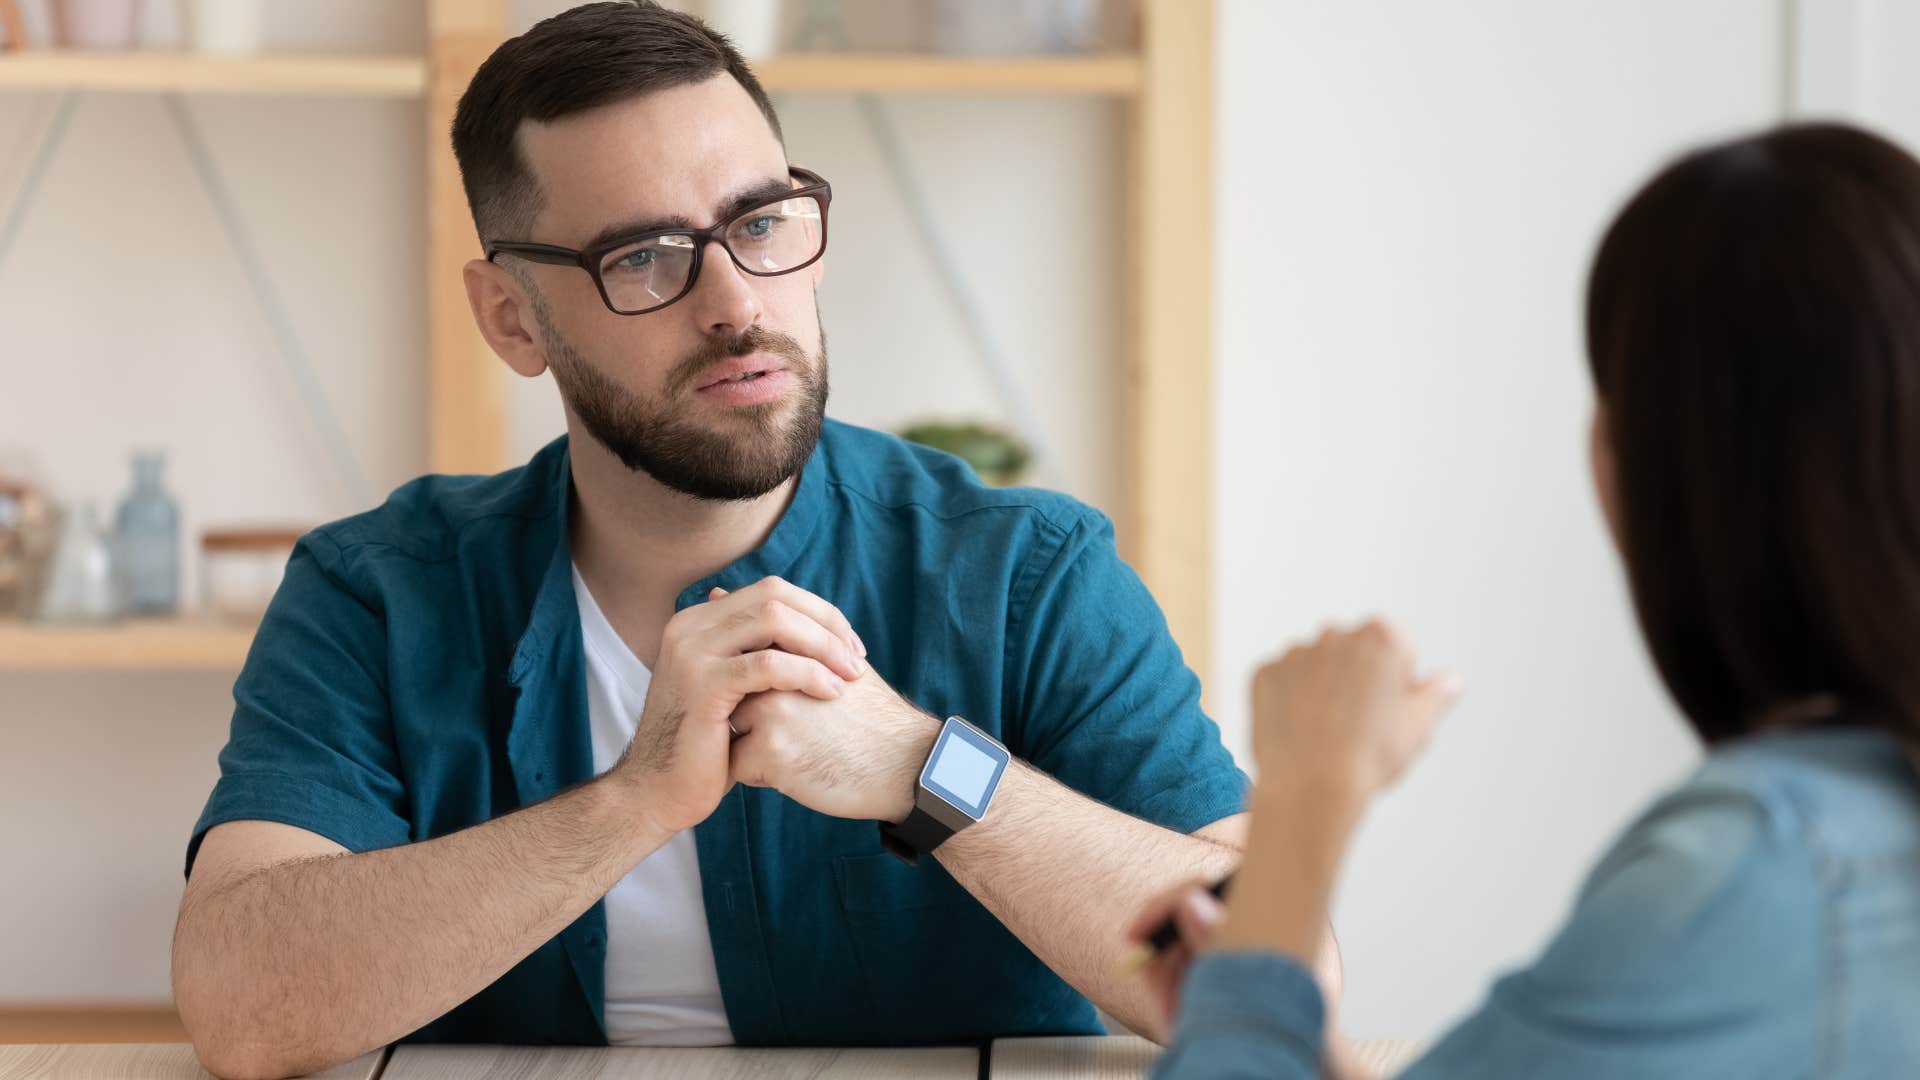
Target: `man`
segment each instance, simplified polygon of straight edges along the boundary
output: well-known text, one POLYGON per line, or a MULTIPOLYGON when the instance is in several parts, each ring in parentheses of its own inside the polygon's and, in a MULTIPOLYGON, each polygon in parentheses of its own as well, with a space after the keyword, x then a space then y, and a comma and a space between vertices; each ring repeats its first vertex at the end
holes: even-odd
POLYGON ((1221 875, 1236 863, 1244 786, 1150 597, 1115 554, 1107 520, 1062 495, 984 488, 954 459, 824 419, 828 367, 815 299, 832 190, 822 178, 789 166, 772 106, 736 52, 692 18, 643 2, 590 4, 546 21, 495 51, 460 102, 452 137, 487 256, 464 269, 474 315, 492 348, 520 375, 555 374, 569 431, 525 466, 491 478, 429 477, 400 489, 382 508, 314 531, 297 550, 240 678, 221 777, 194 832, 174 957, 175 997, 202 1061, 215 1073, 263 1075, 318 1069, 397 1039, 546 1043, 972 1043, 1004 1035, 1099 1031, 1091 1001, 1154 1035, 1146 983, 1119 970, 1128 918, 1176 881, 1221 875))

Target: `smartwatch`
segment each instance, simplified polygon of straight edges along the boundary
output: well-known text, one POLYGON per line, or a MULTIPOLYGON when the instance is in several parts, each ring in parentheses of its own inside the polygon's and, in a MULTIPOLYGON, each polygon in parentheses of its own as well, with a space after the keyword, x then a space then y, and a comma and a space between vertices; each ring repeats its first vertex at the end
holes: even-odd
POLYGON ((907 864, 916 864, 919 855, 932 851, 958 831, 983 819, 1012 756, 998 740, 958 716, 948 716, 918 777, 913 810, 903 823, 880 822, 881 845, 907 864))

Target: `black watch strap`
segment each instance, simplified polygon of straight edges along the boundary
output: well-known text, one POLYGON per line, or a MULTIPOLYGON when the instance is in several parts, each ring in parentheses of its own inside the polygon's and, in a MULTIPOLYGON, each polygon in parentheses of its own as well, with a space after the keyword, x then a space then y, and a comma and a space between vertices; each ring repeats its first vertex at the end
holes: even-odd
POLYGON ((919 854, 931 852, 953 835, 954 830, 916 806, 905 821, 898 824, 883 821, 878 824, 883 847, 909 865, 915 864, 919 854))

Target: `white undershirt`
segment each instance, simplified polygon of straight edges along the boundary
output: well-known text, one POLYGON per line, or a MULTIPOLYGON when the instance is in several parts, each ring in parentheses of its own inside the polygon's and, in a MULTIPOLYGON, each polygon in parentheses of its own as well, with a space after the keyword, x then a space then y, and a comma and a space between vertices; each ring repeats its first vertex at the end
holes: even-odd
MULTIPOLYGON (((716 1046, 735 1042, 724 1009, 708 927, 693 831, 678 834, 619 880, 605 897, 608 943, 605 967, 605 1026, 610 1044, 619 1045, 716 1046)), ((573 578, 583 630, 594 773, 600 775, 616 763, 631 741, 644 705, 651 674, 613 629, 575 567, 573 578)))

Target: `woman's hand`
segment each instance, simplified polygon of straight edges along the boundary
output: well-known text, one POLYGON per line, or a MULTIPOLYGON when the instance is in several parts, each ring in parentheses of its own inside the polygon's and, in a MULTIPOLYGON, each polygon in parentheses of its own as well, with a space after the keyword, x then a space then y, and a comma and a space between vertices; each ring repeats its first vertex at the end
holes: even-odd
POLYGON ((1163 1030, 1172 1031, 1177 1017, 1180 995, 1188 970, 1199 951, 1208 944, 1213 930, 1224 914, 1224 906, 1207 890, 1207 882, 1195 879, 1170 889, 1149 902, 1127 932, 1127 940, 1137 948, 1150 949, 1149 939, 1160 925, 1171 918, 1178 932, 1175 942, 1152 955, 1143 973, 1149 983, 1156 1012, 1165 1021, 1163 1030))
MULTIPOLYGON (((1277 952, 1307 966, 1324 946, 1331 895, 1349 842, 1371 799, 1400 776, 1428 741, 1435 724, 1459 696, 1460 680, 1450 675, 1418 677, 1411 647, 1389 624, 1376 620, 1352 630, 1329 630, 1311 645, 1295 648, 1257 673, 1253 685, 1254 743, 1261 779, 1253 792, 1246 853, 1224 909, 1184 896, 1157 909, 1159 916, 1172 909, 1181 931, 1180 947, 1160 960, 1154 972, 1156 992, 1170 1007, 1181 976, 1197 950, 1277 952)), ((1338 1072, 1350 1072, 1350 1057, 1330 1034, 1328 1062, 1338 1072)))
MULTIPOLYGON (((1215 930, 1225 916, 1225 906, 1210 893, 1203 881, 1195 879, 1172 888, 1149 902, 1127 932, 1127 941, 1141 949, 1149 948, 1149 938, 1161 924, 1170 918, 1179 934, 1173 944, 1153 955, 1143 973, 1150 986, 1156 1013, 1168 1033, 1175 1031, 1181 993, 1188 971, 1198 955, 1210 944, 1215 930)), ((1338 1005, 1342 978, 1330 934, 1313 970, 1327 1006, 1322 1075, 1330 1080, 1373 1080, 1373 1072, 1359 1062, 1349 1041, 1339 1032, 1338 1005)))
MULTIPOLYGON (((1155 1002, 1171 1030, 1177 1015, 1181 987, 1194 958, 1203 951, 1273 951, 1306 964, 1326 951, 1328 903, 1352 831, 1370 800, 1399 777, 1427 742, 1436 723, 1460 695, 1460 681, 1452 675, 1417 676, 1411 646, 1389 624, 1375 619, 1354 630, 1327 630, 1312 645, 1297 647, 1258 671, 1253 684, 1254 742, 1261 778, 1251 798, 1252 814, 1245 857, 1224 907, 1200 882, 1186 882, 1151 902, 1129 930, 1129 939, 1141 945, 1171 916, 1178 933, 1175 943, 1152 957, 1146 969, 1155 1002)), ((1364 1076, 1333 1022, 1339 992, 1325 972, 1317 972, 1328 1006, 1326 1067, 1330 1076, 1364 1076)))
POLYGON ((1254 749, 1264 787, 1281 784, 1337 785, 1344 793, 1365 801, 1391 785, 1425 747, 1440 717, 1448 711, 1461 693, 1461 680, 1451 674, 1417 675, 1412 645, 1390 624, 1376 618, 1352 630, 1328 629, 1311 645, 1297 646, 1256 672, 1252 689, 1254 749))

